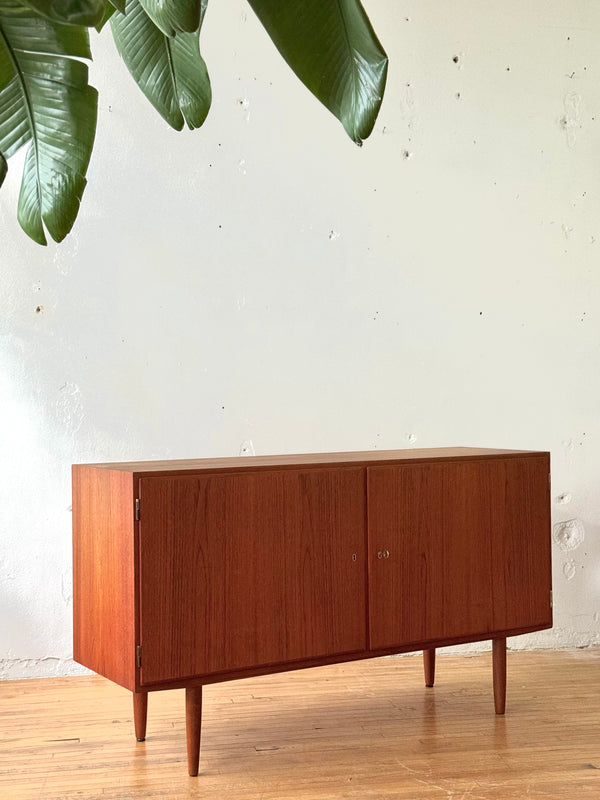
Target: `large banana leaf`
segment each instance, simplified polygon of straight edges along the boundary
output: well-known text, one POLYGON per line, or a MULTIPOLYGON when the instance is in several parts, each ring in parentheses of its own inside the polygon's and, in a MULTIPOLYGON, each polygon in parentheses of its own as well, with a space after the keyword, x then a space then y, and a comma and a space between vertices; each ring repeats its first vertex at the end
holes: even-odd
POLYGON ((0 153, 0 186, 1 186, 7 173, 7 163, 2 153, 0 153))
MULTIPOLYGON (((201 126, 207 116, 212 99, 210 82, 205 63, 200 54, 199 45, 199 30, 194 33, 178 33, 171 38, 167 36, 154 24, 138 0, 127 0, 125 15, 116 12, 110 19, 114 39, 118 50, 130 72, 146 96, 164 118, 173 128, 180 130, 186 122, 190 130, 201 126)), ((206 9, 206 0, 202 0, 200 26, 206 9)))
POLYGON ((56 23, 15 2, 0 2, 0 151, 6 159, 29 142, 18 205, 18 219, 25 232, 38 243, 46 244, 44 225, 54 240, 61 241, 71 229, 78 212, 80 202, 86 183, 85 175, 94 142, 97 110, 97 91, 88 85, 88 67, 76 58, 90 58, 88 34, 86 28, 56 23))
POLYGON ((285 60, 308 88, 342 123, 349 136, 359 145, 372 131, 384 92, 388 59, 377 38, 359 0, 249 0, 250 4, 285 60))
POLYGON ((141 5, 157 27, 167 36, 172 37, 179 32, 194 32, 198 30, 201 24, 201 13, 203 14, 201 7, 201 0, 140 0, 141 5))
POLYGON ((125 14, 126 0, 106 0, 105 5, 104 12, 101 19, 95 24, 96 29, 99 33, 112 16, 116 10, 118 10, 125 14))
POLYGON ((26 6, 40 14, 54 21, 74 25, 93 26, 98 24, 104 15, 105 0, 22 0, 22 5, 26 6))

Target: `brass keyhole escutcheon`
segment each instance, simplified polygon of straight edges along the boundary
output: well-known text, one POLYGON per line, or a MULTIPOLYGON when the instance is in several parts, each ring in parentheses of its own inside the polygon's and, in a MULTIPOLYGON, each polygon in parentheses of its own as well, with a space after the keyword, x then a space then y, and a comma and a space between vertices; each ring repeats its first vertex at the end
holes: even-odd
POLYGON ((389 558, 390 554, 389 550, 379 550, 377 556, 380 559, 385 559, 389 558))

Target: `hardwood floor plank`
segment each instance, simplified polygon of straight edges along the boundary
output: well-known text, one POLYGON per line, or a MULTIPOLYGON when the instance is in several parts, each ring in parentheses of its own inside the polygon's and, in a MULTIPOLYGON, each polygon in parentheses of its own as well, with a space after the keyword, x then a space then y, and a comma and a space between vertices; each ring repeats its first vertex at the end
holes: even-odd
POLYGON ((438 654, 436 687, 424 688, 420 658, 385 658, 205 686, 200 777, 187 776, 184 691, 150 693, 146 742, 135 742, 131 693, 97 676, 0 683, 0 797, 10 800, 124 800, 144 798, 202 798, 206 800, 525 800, 590 799, 600 797, 600 649, 563 652, 508 653, 508 687, 506 717, 494 715, 491 655, 461 656, 438 654))

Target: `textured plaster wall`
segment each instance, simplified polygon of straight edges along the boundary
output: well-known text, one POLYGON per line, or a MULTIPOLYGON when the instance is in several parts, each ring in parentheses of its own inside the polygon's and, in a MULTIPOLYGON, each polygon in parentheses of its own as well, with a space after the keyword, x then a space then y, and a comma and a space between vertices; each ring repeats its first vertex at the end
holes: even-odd
POLYGON ((127 459, 456 445, 550 449, 553 467, 555 630, 511 641, 513 646, 565 647, 600 643, 600 5, 590 0, 562 2, 364 0, 391 60, 387 94, 375 131, 361 151, 346 139, 342 129, 291 75, 247 6, 237 0, 215 0, 209 8, 202 40, 214 87, 214 107, 203 130, 178 136, 164 125, 135 89, 106 35, 94 39, 93 81, 101 91, 98 137, 80 220, 64 245, 42 249, 25 239, 14 222, 19 170, 14 163, 0 198, 0 678, 71 672, 70 464, 74 462, 127 459))

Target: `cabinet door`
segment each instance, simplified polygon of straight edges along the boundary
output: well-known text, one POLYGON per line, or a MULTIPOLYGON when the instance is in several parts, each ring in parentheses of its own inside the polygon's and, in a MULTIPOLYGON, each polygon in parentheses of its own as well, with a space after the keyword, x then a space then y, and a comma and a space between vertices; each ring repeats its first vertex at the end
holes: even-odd
POLYGON ((140 533, 140 615, 142 654, 141 680, 144 684, 366 649, 365 474, 362 468, 292 470, 177 477, 148 477, 140 480, 141 510, 140 533))
POLYGON ((422 642, 483 635, 493 632, 551 625, 551 602, 549 463, 547 456, 467 462, 456 462, 370 468, 368 472, 370 647, 375 649, 422 642))

